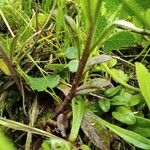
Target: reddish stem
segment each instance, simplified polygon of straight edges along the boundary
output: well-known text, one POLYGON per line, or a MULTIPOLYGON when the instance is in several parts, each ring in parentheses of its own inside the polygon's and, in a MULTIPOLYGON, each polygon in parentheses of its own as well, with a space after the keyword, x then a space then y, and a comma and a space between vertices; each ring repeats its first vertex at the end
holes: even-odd
POLYGON ((82 77, 83 72, 89 56, 91 51, 90 47, 91 45, 93 35, 93 31, 94 31, 92 24, 89 28, 85 44, 82 57, 79 63, 79 65, 74 79, 73 82, 72 86, 68 94, 65 98, 59 109, 56 111, 53 117, 54 118, 55 118, 67 108, 65 107, 68 107, 70 102, 71 102, 73 98, 75 95, 76 90, 82 77))

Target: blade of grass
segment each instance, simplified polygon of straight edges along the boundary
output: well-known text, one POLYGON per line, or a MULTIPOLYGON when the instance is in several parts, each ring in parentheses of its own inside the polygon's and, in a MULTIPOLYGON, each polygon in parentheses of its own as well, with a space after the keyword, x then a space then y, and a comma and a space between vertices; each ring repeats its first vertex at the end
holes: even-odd
MULTIPOLYGON (((29 112, 29 119, 30 123, 29 121, 29 126, 32 126, 30 127, 34 126, 34 124, 38 116, 39 111, 38 107, 37 98, 36 96, 33 102, 32 106, 29 112)), ((32 133, 30 132, 28 132, 27 135, 25 147, 25 150, 30 150, 30 148, 32 140, 32 133)))
POLYGON ((60 138, 50 133, 37 128, 32 127, 18 122, 7 119, 0 117, 0 125, 4 125, 3 126, 17 130, 23 131, 25 132, 29 132, 33 134, 37 134, 42 136, 46 136, 45 137, 54 139, 59 140, 64 143, 72 145, 72 144, 63 139, 60 138))

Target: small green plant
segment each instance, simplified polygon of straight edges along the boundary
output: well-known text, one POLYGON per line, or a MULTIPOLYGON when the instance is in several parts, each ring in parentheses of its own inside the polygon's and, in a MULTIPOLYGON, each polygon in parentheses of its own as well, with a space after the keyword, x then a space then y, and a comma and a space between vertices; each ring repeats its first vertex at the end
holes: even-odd
POLYGON ((17 1, 11 0, 3 0, 0 4, 0 86, 0 124, 9 128, 22 131, 27 133, 26 142, 24 143, 24 135, 20 135, 20 132, 15 131, 16 135, 12 139, 17 142, 21 141, 24 148, 28 150, 37 145, 43 150, 52 149, 81 149, 85 150, 92 149, 116 149, 117 142, 117 149, 134 149, 137 147, 143 149, 150 149, 149 118, 147 106, 150 110, 149 80, 149 72, 143 65, 149 66, 149 47, 150 25, 149 21, 150 7, 150 1, 130 0, 64 0, 38 0, 34 1, 28 0, 21 0, 17 1), (44 137, 39 139, 38 136, 32 136, 34 133, 44 137), (142 63, 134 63, 138 61, 142 63), (42 143, 41 145, 36 143, 42 143))

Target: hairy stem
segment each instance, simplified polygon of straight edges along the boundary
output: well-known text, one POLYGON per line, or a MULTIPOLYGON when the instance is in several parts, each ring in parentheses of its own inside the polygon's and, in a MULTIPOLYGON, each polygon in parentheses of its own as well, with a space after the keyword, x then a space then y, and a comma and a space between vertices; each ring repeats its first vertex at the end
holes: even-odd
POLYGON ((90 54, 94 48, 93 47, 93 39, 95 31, 97 21, 99 14, 98 16, 101 7, 102 1, 102 0, 95 1, 95 4, 94 4, 96 7, 94 13, 94 16, 91 15, 93 12, 92 12, 90 0, 87 1, 87 6, 86 10, 87 16, 89 23, 88 21, 89 26, 87 34, 87 37, 84 46, 82 57, 80 61, 79 60, 79 65, 73 82, 72 86, 68 94, 65 98, 62 104, 58 110, 56 112, 53 117, 54 118, 55 118, 66 109, 69 104, 74 96, 75 96, 76 90, 82 77, 83 72, 88 59, 90 54))
POLYGON ((91 25, 90 25, 87 36, 84 48, 82 57, 79 63, 79 64, 74 80, 71 88, 68 94, 65 98, 62 104, 61 105, 61 106, 56 112, 53 117, 54 118, 55 118, 62 112, 63 112, 66 107, 71 101, 75 94, 77 88, 81 79, 85 66, 91 51, 90 47, 91 47, 92 40, 94 32, 94 27, 91 25))

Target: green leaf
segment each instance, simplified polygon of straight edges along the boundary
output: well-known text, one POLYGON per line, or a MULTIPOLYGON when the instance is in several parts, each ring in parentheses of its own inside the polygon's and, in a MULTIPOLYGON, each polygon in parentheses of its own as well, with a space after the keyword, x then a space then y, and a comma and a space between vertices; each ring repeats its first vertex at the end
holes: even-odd
POLYGON ((121 106, 117 108, 115 112, 112 112, 112 116, 117 120, 125 124, 131 125, 135 124, 136 120, 136 119, 133 112, 128 109, 128 108, 124 106, 121 106))
POLYGON ((132 128, 129 128, 130 130, 143 136, 147 138, 150 138, 150 128, 149 127, 145 128, 147 127, 143 127, 137 126, 136 125, 132 128))
POLYGON ((136 70, 137 78, 141 92, 142 94, 145 99, 145 101, 150 111, 150 74, 146 68, 145 67, 145 66, 140 63, 136 63, 136 70))
POLYGON ((136 17, 142 24, 145 28, 145 26, 149 28, 150 28, 150 24, 149 20, 145 19, 145 13, 143 16, 144 10, 144 9, 138 5, 137 1, 135 0, 131 0, 125 1, 127 0, 122 0, 122 1, 124 4, 126 8, 131 15, 136 17))
POLYGON ((120 5, 119 0, 103 0, 105 1, 105 5, 104 5, 107 10, 111 12, 112 12, 116 11, 119 6, 120 5))
POLYGON ((41 28, 44 24, 46 21, 48 17, 48 13, 38 13, 38 14, 37 18, 34 16, 33 20, 32 21, 32 25, 35 29, 36 28, 37 20, 35 20, 38 19, 38 26, 41 28))
MULTIPOLYGON (((149 22, 150 10, 150 5, 149 8, 145 13, 144 11, 143 15, 145 18, 146 22, 149 22)), ((150 30, 150 25, 146 26, 144 27, 150 30)), ((149 2, 150 2, 150 1, 149 0, 149 2)))
POLYGON ((62 141, 54 139, 48 139, 50 140, 45 140, 42 144, 42 150, 71 150, 72 148, 70 144, 69 143, 67 144, 68 143, 63 143, 62 141))
MULTIPOLYGON (((113 58, 105 62, 109 68, 113 68, 117 63, 117 59, 113 58)), ((106 70, 103 66, 102 63, 104 62, 101 62, 101 65, 96 67, 96 69, 101 71, 106 72, 106 70)))
POLYGON ((0 3, 0 8, 2 8, 5 2, 5 0, 1 0, 0 3))
POLYGON ((87 113, 86 111, 84 116, 86 116, 90 117, 91 121, 98 123, 98 124, 106 126, 108 128, 122 138, 128 142, 134 145, 135 146, 140 148, 149 150, 150 148, 150 140, 136 133, 122 128, 112 124, 100 118, 93 113, 88 111, 87 113))
POLYGON ((60 79, 60 76, 58 75, 48 75, 50 76, 40 77, 34 77, 36 78, 29 76, 27 76, 27 80, 29 83, 32 89, 35 90, 40 91, 38 92, 46 90, 48 88, 52 88, 56 87, 59 83, 60 79))
POLYGON ((120 49, 124 47, 127 47, 132 45, 135 39, 133 35, 132 34, 132 33, 126 31, 123 31, 119 32, 110 37, 109 39, 105 41, 104 46, 105 51, 108 52, 112 50, 120 49))
POLYGON ((46 69, 53 70, 62 70, 66 68, 66 64, 53 64, 49 63, 51 64, 47 64, 43 67, 46 69))
POLYGON ((138 91, 139 93, 140 89, 135 87, 134 87, 130 85, 125 82, 111 71, 111 69, 109 69, 109 67, 105 64, 107 63, 103 63, 101 64, 102 66, 109 75, 117 82, 126 87, 135 91, 138 91))
POLYGON ((20 31, 18 32, 19 38, 18 36, 18 41, 23 45, 27 39, 28 40, 33 34, 33 29, 31 29, 28 25, 25 29, 25 27, 20 28, 20 31))
POLYGON ((137 95, 132 95, 129 101, 129 106, 134 106, 140 103, 142 99, 143 99, 141 94, 135 94, 137 95))
POLYGON ((80 147, 81 150, 90 150, 92 149, 88 146, 84 144, 83 143, 80 147))
POLYGON ((142 117, 137 116, 136 119, 136 124, 132 126, 129 127, 129 129, 145 137, 146 137, 150 138, 150 119, 146 119, 142 117))
POLYGON ((0 70, 2 71, 7 75, 11 76, 11 73, 8 67, 4 61, 4 60, 0 58, 0 70))
POLYGON ((114 96, 111 100, 111 105, 129 105, 129 101, 130 101, 132 95, 127 92, 125 92, 121 95, 118 95, 114 96))
POLYGON ((101 99, 103 100, 99 100, 98 103, 100 107, 104 112, 108 112, 110 108, 110 101, 107 99, 101 99))
POLYGON ((95 34, 94 36, 96 37, 94 37, 96 40, 105 28, 107 25, 107 20, 105 16, 101 16, 101 14, 98 18, 96 29, 95 34))
POLYGON ((82 97, 76 97, 74 98, 73 98, 72 102, 73 118, 71 132, 69 138, 69 139, 71 142, 75 141, 78 135, 79 130, 81 122, 83 117, 84 111, 84 101, 80 98, 82 97))
MULTIPOLYGON (((21 131, 26 132, 30 132, 30 133, 39 135, 43 136, 47 138, 49 138, 55 141, 57 141, 57 143, 62 143, 67 146, 68 145, 69 147, 69 144, 71 148, 75 148, 74 147, 73 144, 72 144, 69 142, 50 133, 45 131, 38 128, 37 128, 27 125, 11 120, 0 117, 0 125, 2 125, 8 128, 12 128, 12 129, 21 131)), ((71 150, 73 149, 69 149, 71 150)))
POLYGON ((77 34, 78 32, 78 28, 74 20, 72 19, 74 18, 69 17, 71 16, 65 15, 65 17, 66 21, 72 30, 73 32, 77 34))
POLYGON ((6 137, 0 132, 0 150, 16 150, 16 149, 11 141, 8 141, 10 140, 6 137))
POLYGON ((129 80, 128 75, 123 72, 122 70, 113 68, 111 70, 113 74, 122 80, 122 81, 127 82, 129 80))
POLYGON ((138 3, 136 4, 140 4, 138 5, 144 8, 142 9, 149 9, 150 7, 150 0, 134 0, 138 3))
POLYGON ((122 88, 122 86, 120 85, 118 86, 109 88, 105 90, 104 95, 109 98, 112 97, 118 93, 122 88))
POLYGON ((72 60, 70 61, 69 61, 68 65, 66 66, 68 66, 70 71, 72 72, 76 72, 79 64, 79 61, 77 60, 72 60))
POLYGON ((65 50, 65 54, 68 59, 73 59, 78 58, 78 53, 77 49, 73 47, 70 47, 65 50))
POLYGON ((136 119, 136 125, 144 127, 148 127, 149 129, 150 125, 150 119, 147 119, 142 117, 136 116, 137 121, 136 119))

